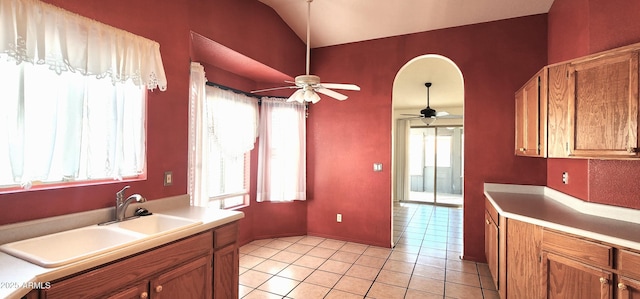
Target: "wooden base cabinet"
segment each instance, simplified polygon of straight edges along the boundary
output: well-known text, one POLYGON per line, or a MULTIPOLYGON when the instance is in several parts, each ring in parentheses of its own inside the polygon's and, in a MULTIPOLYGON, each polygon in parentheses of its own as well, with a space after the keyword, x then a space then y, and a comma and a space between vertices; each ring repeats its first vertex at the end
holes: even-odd
POLYGON ((617 287, 617 299, 636 299, 640 298, 640 281, 630 278, 623 276, 619 276, 617 287))
POLYGON ((211 286, 212 265, 211 258, 213 233, 208 231, 113 263, 52 283, 50 288, 41 291, 41 298, 53 299, 92 298, 187 298, 199 299, 212 297, 211 286))
POLYGON ((234 299, 238 298, 239 277, 239 249, 237 242, 238 225, 237 222, 222 227, 216 230, 214 244, 215 251, 213 255, 213 287, 214 299, 234 299))
POLYGON ((540 258, 542 237, 543 230, 540 226, 508 218, 506 220, 506 250, 507 298, 516 298, 543 299, 544 295, 540 287, 544 278, 542 274, 540 258))
POLYGON ((556 298, 561 299, 571 298, 590 299, 600 299, 613 298, 612 285, 613 277, 612 272, 554 254, 545 252, 543 255, 543 262, 545 274, 545 284, 546 298, 552 299, 556 298))
POLYGON ((550 230, 545 230, 543 234, 543 253, 544 289, 547 294, 546 298, 582 298, 586 299, 593 298, 603 299, 608 298, 613 298, 614 271, 613 258, 615 250, 612 246, 577 236, 557 232, 550 230))
POLYGON ((617 256, 617 261, 616 263, 619 275, 616 287, 617 297, 619 299, 640 299, 640 254, 626 249, 619 249, 617 256))
POLYGON ((156 299, 168 298, 193 299, 238 299, 239 250, 237 242, 238 221, 207 231, 128 257, 52 282, 50 289, 34 290, 25 297, 31 299, 41 298, 46 299, 100 298, 119 299, 147 298, 156 299))

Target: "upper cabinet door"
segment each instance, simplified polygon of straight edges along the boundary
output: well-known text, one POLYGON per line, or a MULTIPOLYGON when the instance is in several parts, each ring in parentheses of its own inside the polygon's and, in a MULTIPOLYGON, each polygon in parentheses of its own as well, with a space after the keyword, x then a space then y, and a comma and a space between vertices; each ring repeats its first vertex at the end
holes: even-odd
POLYGON ((562 158, 566 157, 570 154, 569 147, 569 123, 570 121, 568 113, 569 107, 568 101, 569 95, 568 64, 557 64, 559 65, 550 66, 548 70, 548 102, 547 123, 548 127, 547 156, 550 158, 562 158))
POLYGON ((546 157, 546 134, 547 130, 546 117, 546 97, 547 68, 543 68, 520 89, 515 93, 516 121, 515 127, 516 129, 516 141, 515 154, 521 156, 546 157))
POLYGON ((638 127, 638 51, 616 53, 581 61, 572 62, 569 66, 569 82, 568 115, 569 135, 568 142, 569 156, 580 157, 597 157, 638 158, 638 141, 637 137, 638 127))

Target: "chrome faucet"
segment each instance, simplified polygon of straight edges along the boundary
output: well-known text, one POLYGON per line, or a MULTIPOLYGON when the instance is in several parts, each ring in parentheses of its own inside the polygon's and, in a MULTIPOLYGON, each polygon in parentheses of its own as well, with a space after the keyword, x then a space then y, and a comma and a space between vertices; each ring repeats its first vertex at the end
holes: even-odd
POLYGON ((123 189, 116 193, 116 221, 124 221, 125 217, 126 210, 129 204, 133 201, 140 202, 138 203, 146 202, 145 198, 139 194, 135 194, 131 195, 125 199, 124 198, 126 189, 127 189, 131 186, 125 186, 123 189))

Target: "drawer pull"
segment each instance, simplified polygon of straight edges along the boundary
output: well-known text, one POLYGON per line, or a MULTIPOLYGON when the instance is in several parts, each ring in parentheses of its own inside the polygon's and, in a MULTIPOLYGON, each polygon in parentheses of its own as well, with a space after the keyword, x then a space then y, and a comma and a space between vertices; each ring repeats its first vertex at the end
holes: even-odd
POLYGON ((158 285, 155 289, 156 292, 158 293, 162 292, 163 288, 161 285, 158 285))
POLYGON ((609 283, 608 279, 604 278, 605 277, 600 277, 599 281, 600 281, 601 284, 607 284, 609 283))
POLYGON ((148 297, 148 293, 146 292, 144 292, 140 294, 140 298, 143 299, 149 298, 148 297))
POLYGON ((626 290, 627 288, 627 286, 623 283, 618 283, 618 288, 621 290, 626 290))
POLYGON ((491 221, 488 219, 484 220, 486 221, 486 224, 491 224, 491 221))

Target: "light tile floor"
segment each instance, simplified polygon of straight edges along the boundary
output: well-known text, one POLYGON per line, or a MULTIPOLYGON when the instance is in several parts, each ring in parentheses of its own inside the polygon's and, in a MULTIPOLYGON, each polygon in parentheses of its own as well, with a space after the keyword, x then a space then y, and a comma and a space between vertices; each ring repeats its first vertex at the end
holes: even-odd
POLYGON ((394 236, 396 247, 386 248, 311 236, 302 236, 257 240, 240 247, 240 273, 239 297, 248 299, 259 298, 338 298, 342 299, 357 298, 440 298, 499 298, 486 264, 464 261, 459 258, 462 250, 462 209, 411 203, 399 203, 394 206, 394 236))

